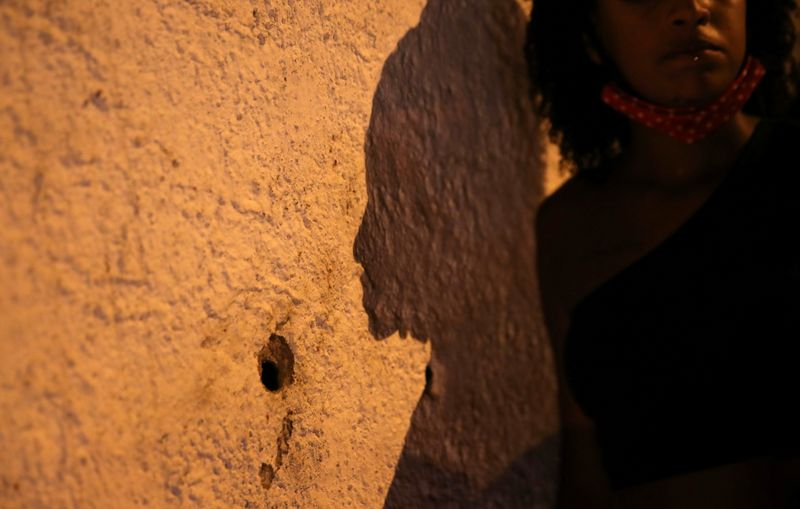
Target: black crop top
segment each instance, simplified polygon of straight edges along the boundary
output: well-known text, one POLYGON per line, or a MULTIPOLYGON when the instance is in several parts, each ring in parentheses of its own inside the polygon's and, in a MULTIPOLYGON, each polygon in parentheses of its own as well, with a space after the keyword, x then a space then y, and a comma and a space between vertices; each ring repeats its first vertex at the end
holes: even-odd
POLYGON ((800 213, 800 163, 795 154, 800 148, 800 125, 792 120, 763 119, 739 154, 734 165, 702 205, 685 222, 654 249, 591 292, 573 308, 565 345, 565 376, 578 404, 594 424, 604 466, 615 489, 766 455, 781 457, 800 456, 800 420, 795 415, 800 396, 800 213))

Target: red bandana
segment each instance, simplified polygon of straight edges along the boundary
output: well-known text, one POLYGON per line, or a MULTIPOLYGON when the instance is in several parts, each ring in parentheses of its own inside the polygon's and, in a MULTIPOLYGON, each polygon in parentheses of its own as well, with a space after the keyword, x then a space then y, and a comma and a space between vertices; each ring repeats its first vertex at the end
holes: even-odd
POLYGON ((665 107, 635 97, 620 89, 616 83, 610 82, 602 89, 602 99, 607 105, 633 120, 687 143, 691 144, 704 138, 716 130, 736 114, 749 99, 766 72, 762 64, 749 55, 739 75, 718 99, 702 107, 665 107))

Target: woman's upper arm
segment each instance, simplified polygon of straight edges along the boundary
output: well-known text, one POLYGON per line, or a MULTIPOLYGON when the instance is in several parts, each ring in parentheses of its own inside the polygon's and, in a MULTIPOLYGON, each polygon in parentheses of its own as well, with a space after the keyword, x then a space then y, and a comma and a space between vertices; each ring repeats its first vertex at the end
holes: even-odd
POLYGON ((569 230, 568 222, 559 210, 560 204, 551 199, 545 201, 538 211, 536 222, 537 254, 537 268, 542 309, 554 357, 558 386, 558 393, 561 428, 561 475, 557 508, 564 509, 588 507, 595 508, 613 508, 615 498, 601 460, 600 450, 595 437, 593 421, 585 415, 573 397, 564 375, 563 344, 569 324, 567 301, 564 297, 564 283, 569 267, 564 264, 566 243, 563 238, 569 230))
POLYGON ((564 264, 564 232, 569 230, 564 214, 560 211, 559 194, 546 199, 538 210, 536 221, 537 268, 542 312, 554 357, 558 386, 561 423, 562 427, 583 429, 591 429, 593 424, 576 403, 566 382, 563 355, 563 344, 569 324, 569 316, 564 295, 564 283, 568 268, 564 264))

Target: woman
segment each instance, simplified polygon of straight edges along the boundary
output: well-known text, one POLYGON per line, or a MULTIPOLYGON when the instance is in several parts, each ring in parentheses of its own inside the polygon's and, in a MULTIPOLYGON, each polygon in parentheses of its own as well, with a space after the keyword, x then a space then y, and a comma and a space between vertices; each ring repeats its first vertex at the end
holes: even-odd
POLYGON ((795 36, 791 18, 794 0, 760 0, 748 9, 746 0, 535 0, 526 49, 538 114, 549 121, 549 137, 560 145, 563 165, 575 173, 539 207, 536 224, 540 292, 558 375, 562 431, 561 480, 558 493, 558 508, 798 508, 800 423, 791 412, 800 390, 794 367, 800 353, 800 303, 791 284, 800 282, 800 252, 794 239, 800 217, 792 185, 800 185, 797 170, 785 162, 800 146, 800 125, 783 117, 794 97, 798 71, 791 57, 795 36))

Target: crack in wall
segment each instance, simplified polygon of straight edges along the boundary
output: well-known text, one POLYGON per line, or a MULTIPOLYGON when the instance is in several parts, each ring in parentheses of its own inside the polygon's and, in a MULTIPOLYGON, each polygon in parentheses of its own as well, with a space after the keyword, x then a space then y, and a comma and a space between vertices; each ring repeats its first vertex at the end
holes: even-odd
POLYGON ((274 462, 274 468, 271 464, 265 463, 261 464, 259 475, 260 476, 261 484, 265 491, 269 491, 275 476, 282 465, 285 458, 289 450, 289 439, 291 438, 293 430, 293 423, 291 417, 292 413, 291 409, 284 418, 282 424, 282 429, 277 439, 277 443, 276 456, 274 462))

